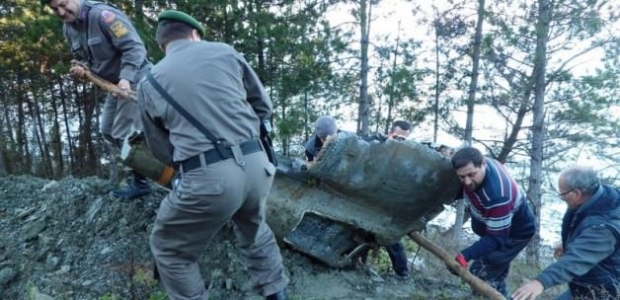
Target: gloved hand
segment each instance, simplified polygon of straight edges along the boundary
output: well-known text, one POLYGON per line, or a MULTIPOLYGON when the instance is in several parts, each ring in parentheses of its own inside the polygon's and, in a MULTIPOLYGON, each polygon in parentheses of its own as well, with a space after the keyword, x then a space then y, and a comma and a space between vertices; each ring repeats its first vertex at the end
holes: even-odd
POLYGON ((463 268, 467 269, 468 267, 468 263, 467 261, 461 253, 457 253, 455 259, 463 268))
MULTIPOLYGON (((466 269, 468 268, 468 263, 467 261, 461 253, 457 253, 455 260, 460 266, 466 269)), ((458 275, 451 267, 447 266, 446 266, 449 271, 454 275, 458 275)))

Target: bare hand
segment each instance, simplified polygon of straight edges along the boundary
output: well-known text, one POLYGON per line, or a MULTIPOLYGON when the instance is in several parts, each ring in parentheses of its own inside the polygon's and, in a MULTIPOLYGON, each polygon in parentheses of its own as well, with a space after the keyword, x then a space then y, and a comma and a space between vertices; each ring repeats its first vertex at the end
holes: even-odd
POLYGON ((125 98, 129 95, 131 91, 131 87, 129 81, 125 79, 121 79, 117 85, 119 91, 120 92, 116 94, 116 96, 121 98, 125 98))
POLYGON ((537 280, 533 280, 518 288, 511 296, 511 300, 534 300, 543 292, 544 288, 542 284, 537 280))
POLYGON ((564 252, 562 244, 559 244, 555 249, 553 255, 555 259, 557 259, 562 256, 563 256, 564 252))
POLYGON ((74 76, 80 79, 82 79, 85 77, 86 73, 86 69, 83 67, 79 65, 76 65, 70 68, 70 73, 74 76))

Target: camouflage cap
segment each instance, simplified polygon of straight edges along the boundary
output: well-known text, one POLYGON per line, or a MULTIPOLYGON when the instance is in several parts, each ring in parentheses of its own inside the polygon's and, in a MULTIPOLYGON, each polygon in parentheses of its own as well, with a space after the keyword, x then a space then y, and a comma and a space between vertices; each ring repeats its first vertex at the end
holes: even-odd
POLYGON ((205 28, 195 19, 189 15, 183 12, 175 10, 168 10, 161 12, 158 16, 158 22, 165 20, 181 22, 186 24, 197 30, 201 37, 205 37, 205 28))

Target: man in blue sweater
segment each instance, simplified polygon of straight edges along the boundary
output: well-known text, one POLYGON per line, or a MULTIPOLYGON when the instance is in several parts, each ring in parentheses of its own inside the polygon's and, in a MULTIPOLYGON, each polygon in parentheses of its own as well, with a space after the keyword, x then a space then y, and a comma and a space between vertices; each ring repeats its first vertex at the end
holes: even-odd
POLYGON ((575 166, 563 171, 559 178, 558 186, 560 198, 567 203, 568 207, 563 219, 561 235, 562 243, 554 253, 557 261, 549 266, 533 280, 522 286, 512 295, 512 299, 519 300, 534 299, 549 287, 560 284, 568 283, 569 290, 558 298, 562 300, 579 299, 587 299, 608 300, 620 298, 620 193, 616 188, 600 184, 597 173, 591 167, 575 166))
POLYGON ((534 215, 527 202, 527 198, 501 163, 491 158, 485 157, 475 147, 465 147, 456 152, 452 158, 452 165, 463 186, 463 197, 466 201, 471 220, 474 233, 478 235, 480 239, 457 254, 455 259, 462 267, 467 268, 469 260, 474 260, 470 268, 470 272, 487 282, 505 296, 509 295, 505 280, 509 272, 510 263, 527 244, 535 232, 536 228, 534 215))

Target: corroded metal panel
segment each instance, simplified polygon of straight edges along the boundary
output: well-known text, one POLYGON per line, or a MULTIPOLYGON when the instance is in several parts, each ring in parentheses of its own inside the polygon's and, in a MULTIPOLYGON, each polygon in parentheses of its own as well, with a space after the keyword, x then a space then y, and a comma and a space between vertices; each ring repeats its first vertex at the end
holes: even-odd
MULTIPOLYGON (((307 224, 324 224, 315 219, 322 216, 328 222, 338 222, 341 226, 322 226, 343 231, 329 236, 348 236, 350 240, 367 233, 379 244, 390 245, 412 231, 421 229, 443 209, 443 204, 452 203, 460 188, 460 184, 451 166, 448 158, 424 145, 411 141, 404 142, 388 141, 384 143, 368 143, 352 135, 341 134, 328 142, 317 157, 315 165, 304 171, 299 160, 280 157, 277 176, 270 194, 268 205, 268 221, 277 237, 286 242, 285 237, 295 236, 297 241, 304 241, 299 236, 304 234, 303 230, 314 227, 307 224), (304 222, 303 217, 310 211, 313 216, 304 222)), ((338 255, 345 258, 357 247, 352 247, 349 240, 343 241, 343 248, 335 244, 325 236, 325 245, 305 245, 301 242, 289 242, 294 248, 314 256, 311 247, 324 247, 319 253, 325 253, 325 248, 343 252, 318 258, 332 265, 338 255)), ((368 240, 356 240, 358 247, 368 240)), ((316 232, 306 232, 310 236, 317 236, 316 232)), ((321 240, 313 238, 314 244, 321 240)))

